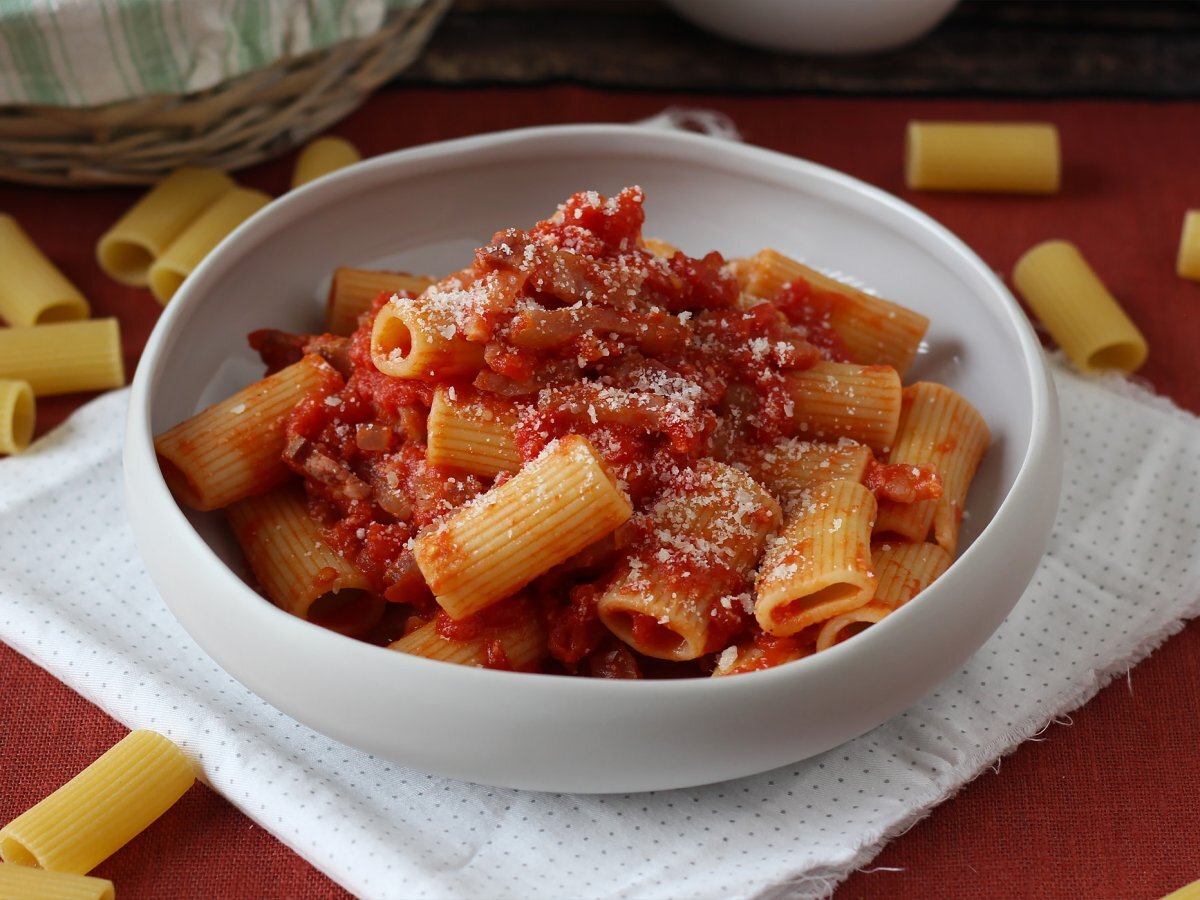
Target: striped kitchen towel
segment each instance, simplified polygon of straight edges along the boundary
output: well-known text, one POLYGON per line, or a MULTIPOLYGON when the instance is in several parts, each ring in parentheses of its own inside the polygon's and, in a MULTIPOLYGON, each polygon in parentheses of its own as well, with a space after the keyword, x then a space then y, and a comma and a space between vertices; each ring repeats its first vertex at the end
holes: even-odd
POLYGON ((205 90, 237 76, 350 39, 370 36, 381 28, 390 9, 419 6, 424 0, 1 0, 0 5, 0 105, 45 105, 65 107, 91 107, 153 95, 181 95, 205 90))

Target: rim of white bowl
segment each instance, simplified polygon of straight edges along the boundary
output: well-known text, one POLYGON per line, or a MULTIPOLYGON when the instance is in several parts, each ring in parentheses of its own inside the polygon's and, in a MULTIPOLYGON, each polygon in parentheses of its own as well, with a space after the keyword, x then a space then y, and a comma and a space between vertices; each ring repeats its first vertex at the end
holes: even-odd
MULTIPOLYGON (((593 154, 602 139, 628 144, 613 151, 676 159, 697 157, 710 166, 740 158, 764 164, 754 174, 738 171, 748 178, 783 172, 806 177, 806 188, 844 206, 885 209, 894 221, 909 222, 919 246, 965 281, 994 296, 1015 333, 1029 382, 1032 418, 1028 443, 1012 485, 989 522, 930 592, 953 589, 954 576, 1011 507, 1034 505, 1032 494, 1040 487, 1029 462, 1047 453, 1057 454, 1058 430, 1056 395, 1044 354, 1028 320, 1007 288, 969 246, 936 220, 884 190, 826 166, 753 145, 636 125, 585 124, 521 128, 417 146, 370 158, 283 195, 239 226, 199 265, 172 300, 149 337, 132 384, 126 440, 126 464, 157 473, 150 488, 155 496, 147 501, 161 504, 173 518, 166 524, 184 544, 179 552, 206 555, 230 590, 245 598, 244 615, 298 644, 320 644, 340 654, 352 646, 398 669, 408 668, 449 681, 461 681, 464 689, 485 680, 515 679, 523 691, 559 690, 568 681, 574 690, 650 697, 660 693, 713 695, 717 692, 756 691, 770 680, 790 680, 826 667, 846 665, 849 657, 871 655, 871 648, 887 641, 891 628, 919 612, 920 604, 908 604, 853 639, 786 665, 718 679, 692 678, 626 681, 481 669, 405 655, 332 632, 288 614, 257 594, 225 564, 192 526, 166 486, 153 449, 149 415, 163 350, 176 322, 202 301, 209 287, 268 234, 283 229, 293 217, 310 213, 342 194, 348 183, 362 189, 398 178, 419 177, 422 169, 470 165, 469 155, 538 145, 559 141, 581 140, 593 154)), ((162 597, 176 615, 172 602, 162 597)))

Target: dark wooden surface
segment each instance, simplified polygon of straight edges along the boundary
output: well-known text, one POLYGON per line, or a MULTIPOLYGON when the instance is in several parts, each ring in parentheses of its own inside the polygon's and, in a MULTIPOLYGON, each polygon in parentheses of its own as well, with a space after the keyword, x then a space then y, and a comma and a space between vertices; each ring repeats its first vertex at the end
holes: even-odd
POLYGON ((655 0, 459 0, 448 14, 422 57, 399 78, 398 83, 427 86, 531 85, 560 82, 607 88, 739 92, 792 92, 887 95, 1094 96, 1200 98, 1200 2, 1062 2, 1058 0, 970 0, 960 4, 938 28, 914 45, 878 55, 840 58, 781 54, 741 46, 701 32, 655 0))

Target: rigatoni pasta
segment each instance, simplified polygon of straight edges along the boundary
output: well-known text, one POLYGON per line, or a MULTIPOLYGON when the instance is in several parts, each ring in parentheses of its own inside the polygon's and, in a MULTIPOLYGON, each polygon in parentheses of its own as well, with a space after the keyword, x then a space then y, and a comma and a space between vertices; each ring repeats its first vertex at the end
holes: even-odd
POLYGON ((1013 279, 1015 286, 1075 366, 1086 373, 1110 368, 1132 373, 1143 364, 1148 354, 1148 346, 1144 337, 1076 247, 1067 241, 1054 240, 1036 245, 1024 254, 1014 266, 1013 279))
POLYGON ((27 382, 37 396, 112 389, 125 385, 125 376, 119 322, 114 317, 0 329, 0 379, 18 379, 27 382))
POLYGON ((292 178, 292 188, 294 189, 332 172, 356 163, 361 159, 361 155, 353 144, 343 138, 332 136, 323 136, 312 141, 303 147, 297 157, 292 178))
POLYGON ((154 731, 133 731, 59 789, 0 829, 0 857, 7 863, 34 866, 63 873, 86 874, 147 827, 175 803, 191 786, 196 778, 190 761, 174 743, 154 731))
POLYGON ((235 187, 221 194, 213 203, 202 210, 157 256, 149 268, 148 281, 152 293, 160 303, 167 304, 189 275, 220 242, 243 222, 268 204, 271 198, 263 192, 235 187))
POLYGON ((1184 219, 1177 258, 1177 272, 1181 277, 1193 280, 1200 281, 1200 208, 1186 212, 1184 219))
POLYGON ((69 873, 51 871, 31 866, 12 863, 0 863, 0 896, 22 900, 116 900, 113 882, 107 879, 69 873))
POLYGON ((186 228, 234 186, 233 180, 220 171, 185 166, 171 173, 144 196, 99 239, 96 252, 99 265, 110 277, 124 284, 143 288, 149 283, 151 266, 186 228))
POLYGON ((29 238, 13 217, 0 213, 0 279, 0 318, 14 326, 25 326, 88 318, 90 312, 89 304, 83 296, 29 238))
POLYGON ((22 451, 28 446, 32 438, 35 424, 35 400, 32 388, 27 381, 11 379, 0 379, 0 455, 11 455, 22 451))
POLYGON ((912 122, 907 127, 905 178, 909 189, 926 190, 1045 194, 1058 192, 1061 175, 1059 139, 1056 127, 1048 123, 912 122))
POLYGON ((331 333, 297 336, 267 329, 250 335, 270 371, 267 378, 160 435, 156 443, 167 479, 183 503, 203 510, 223 507, 262 594, 287 611, 399 652, 462 665, 611 678, 732 675, 797 661, 876 623, 924 589, 949 563, 969 482, 988 441, 986 425, 965 399, 938 385, 902 386, 901 374, 917 352, 929 321, 919 314, 831 281, 771 250, 731 266, 717 253, 691 258, 668 243, 642 239, 642 193, 629 187, 610 199, 583 191, 533 228, 501 230, 460 270, 437 281, 346 267, 335 272, 330 293, 331 333))

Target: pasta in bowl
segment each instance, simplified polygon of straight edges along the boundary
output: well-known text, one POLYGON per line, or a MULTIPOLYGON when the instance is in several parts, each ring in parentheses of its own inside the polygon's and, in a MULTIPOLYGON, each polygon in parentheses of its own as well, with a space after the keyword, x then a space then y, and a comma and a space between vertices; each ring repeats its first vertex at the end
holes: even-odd
POLYGON ((426 770, 495 784, 561 790, 625 790, 679 786, 755 772, 830 748, 902 709, 957 666, 999 624, 1041 555, 1028 530, 1049 528, 1056 483, 1053 405, 1039 353, 1011 300, 967 250, 919 214, 842 176, 749 148, 614 127, 518 132, 387 157, 303 190, 244 227, 197 274, 152 339, 135 401, 127 456, 132 519, 152 574, 179 619, 220 664, 282 710, 345 742, 426 770), (798 246, 788 231, 808 219, 841 225, 935 294, 971 296, 973 326, 994 325, 988 342, 955 327, 960 307, 891 303, 761 246, 798 246), (690 253, 642 237, 643 194, 637 187, 574 195, 548 220, 496 189, 496 174, 524 179, 542 197, 571 176, 603 185, 631 172, 647 183, 649 228, 691 246, 708 239, 703 228, 659 229, 657 210, 692 221, 680 161, 713 189, 712 201, 757 234, 735 239, 727 260, 709 242, 690 253), (254 382, 217 342, 270 322, 288 329, 254 335, 271 374, 254 382), (748 195, 762 194, 764 165, 796 211, 781 229, 761 226, 748 195), (376 233, 393 208, 431 209, 424 240, 376 233), (456 221, 423 204, 423 192, 438 180, 479 209, 456 221), (317 260, 279 252, 288 243, 310 248, 334 269, 327 322, 320 321, 317 260), (189 584, 165 580, 165 532, 179 539, 189 584), (1021 384, 1010 403, 980 389, 995 364, 1021 384), (202 359, 210 382, 183 389, 167 370, 186 371, 202 359), (239 580, 243 552, 270 605, 239 580), (995 538, 1014 503, 1025 524, 995 538), (290 295, 248 307, 229 296, 290 295), (343 243, 339 223, 372 221, 343 243), (396 273, 399 269, 444 275, 436 283, 396 273), (148 462, 151 498, 134 483, 148 462), (198 308, 211 335, 193 341, 198 308), (938 356, 941 313, 952 333, 938 356), (196 512, 180 513, 165 485, 196 512))

